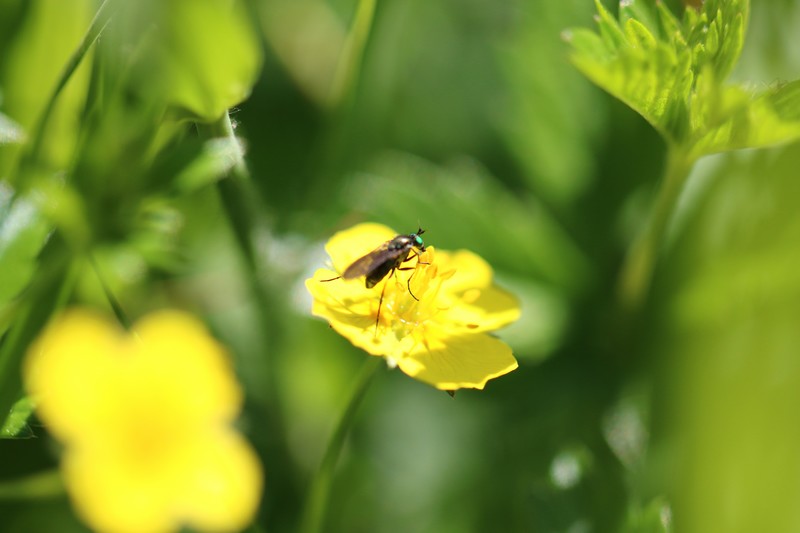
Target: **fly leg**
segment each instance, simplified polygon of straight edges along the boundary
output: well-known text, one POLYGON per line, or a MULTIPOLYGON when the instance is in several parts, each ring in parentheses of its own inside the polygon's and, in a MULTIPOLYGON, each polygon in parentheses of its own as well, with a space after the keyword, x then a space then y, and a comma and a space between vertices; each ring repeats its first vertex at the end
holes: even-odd
POLYGON ((379 322, 382 304, 387 284, 394 273, 395 268, 391 270, 385 281, 382 289, 376 318, 375 327, 375 338, 377 338, 379 322))
MULTIPOLYGON (((419 259, 419 254, 414 250, 413 255, 404 260, 403 263, 409 261, 415 257, 417 257, 417 265, 421 264, 426 265, 431 264, 426 262, 421 262, 419 259)), ((417 301, 420 301, 413 293, 410 287, 410 282, 413 277, 414 273, 412 273, 409 277, 407 281, 407 288, 410 295, 417 301)), ((411 270, 415 271, 417 267, 411 267, 399 268, 398 266, 397 270, 406 271, 411 270)))
MULTIPOLYGON (((419 301, 419 300, 413 293, 410 288, 410 282, 413 277, 414 273, 412 272, 407 281, 407 288, 409 293, 415 300, 419 301)), ((404 271, 415 270, 415 267, 411 267, 399 268, 399 266, 396 270, 404 271)))

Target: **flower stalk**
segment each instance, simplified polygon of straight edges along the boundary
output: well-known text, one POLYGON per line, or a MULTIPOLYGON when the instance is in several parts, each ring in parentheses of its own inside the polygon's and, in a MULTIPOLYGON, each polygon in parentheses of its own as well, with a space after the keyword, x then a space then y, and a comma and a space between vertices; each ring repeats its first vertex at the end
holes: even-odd
POLYGON ((344 44, 336 70, 329 98, 329 108, 334 109, 341 104, 351 94, 357 82, 363 62, 364 53, 373 23, 376 4, 376 0, 359 0, 353 22, 344 44))
POLYGON ((304 512, 302 525, 300 529, 301 533, 317 533, 321 531, 329 499, 334 471, 344 443, 354 421, 357 412, 381 364, 382 359, 378 357, 370 357, 365 360, 350 397, 334 431, 331 436, 322 460, 312 482, 304 512))
POLYGON ((655 201, 650 220, 629 250, 620 274, 618 290, 618 298, 624 310, 628 312, 635 312, 640 309, 649 292, 658 256, 664 244, 667 228, 675 210, 676 205, 694 161, 685 151, 671 146, 668 150, 665 173, 655 201))
POLYGON ((50 470, 20 478, 11 480, 0 483, 0 501, 21 500, 37 500, 47 498, 57 497, 64 494, 65 490, 61 474, 58 470, 50 470))

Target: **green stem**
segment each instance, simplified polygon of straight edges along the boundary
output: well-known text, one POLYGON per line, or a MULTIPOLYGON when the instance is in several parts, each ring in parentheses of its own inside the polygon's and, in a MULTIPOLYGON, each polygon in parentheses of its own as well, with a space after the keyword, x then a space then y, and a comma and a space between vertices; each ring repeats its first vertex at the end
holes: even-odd
POLYGON ((31 147, 23 161, 23 168, 38 162, 42 147, 46 126, 54 109, 58 97, 82 61, 88 51, 100 35, 110 20, 114 10, 110 8, 113 0, 104 0, 98 9, 87 31, 78 47, 72 54, 64 68, 58 81, 39 118, 33 131, 31 147))
POLYGON ((64 494, 64 486, 59 470, 52 470, 35 474, 18 479, 0 482, 0 501, 7 500, 35 500, 60 496, 64 494))
POLYGON ((335 73, 329 97, 329 107, 334 108, 339 106, 351 92, 357 82, 363 61, 363 55, 372 26, 376 4, 376 0, 359 0, 352 26, 343 45, 335 73))
MULTIPOLYGON (((253 240, 253 232, 260 226, 261 210, 257 204, 258 192, 254 189, 247 166, 244 160, 244 153, 238 148, 236 161, 228 174, 218 182, 218 188, 224 208, 230 221, 234 235, 247 263, 250 272, 256 275, 258 271, 258 258, 253 240)), ((239 142, 233 130, 229 115, 225 113, 217 122, 210 124, 198 124, 197 127, 201 137, 207 139, 224 138, 239 148, 239 142)))
MULTIPOLYGON (((262 365, 252 371, 261 373, 261 401, 247 407, 262 421, 264 428, 263 433, 269 436, 262 441, 261 452, 265 462, 265 469, 277 478, 293 480, 298 477, 288 444, 283 436, 285 432, 277 378, 280 374, 277 365, 284 342, 286 326, 279 295, 286 293, 273 288, 273 277, 264 275, 264 266, 267 261, 267 251, 258 247, 257 236, 267 234, 268 227, 259 193, 252 181, 241 151, 236 162, 227 175, 217 183, 219 197, 244 263, 243 268, 248 287, 248 292, 254 300, 260 339, 254 346, 263 346, 263 353, 256 354, 262 365)), ((300 487, 290 482, 284 486, 273 502, 279 513, 293 517, 297 515, 296 502, 300 501, 300 487)), ((238 146, 229 117, 226 113, 217 123, 196 125, 201 137, 207 139, 225 138, 238 146)))
POLYGON ((319 468, 312 482, 305 507, 302 526, 300 530, 303 533, 317 533, 321 530, 327 507, 335 467, 347 435, 354 421, 355 416, 369 386, 381 365, 382 358, 369 356, 363 366, 352 392, 351 396, 331 437, 319 468))
POLYGON ((676 204, 694 160, 684 151, 670 146, 668 153, 665 173, 649 222, 630 249, 622 268, 618 290, 619 301, 627 312, 637 312, 648 295, 657 259, 663 245, 667 227, 675 209, 676 204))

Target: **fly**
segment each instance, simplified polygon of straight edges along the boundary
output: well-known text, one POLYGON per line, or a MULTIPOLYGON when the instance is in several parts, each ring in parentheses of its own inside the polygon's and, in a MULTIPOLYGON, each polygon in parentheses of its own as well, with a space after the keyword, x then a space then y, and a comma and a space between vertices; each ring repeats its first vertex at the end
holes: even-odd
MULTIPOLYGON (((413 270, 413 267, 402 267, 401 265, 427 251, 421 236, 425 231, 420 227, 416 233, 399 235, 381 245, 372 251, 351 263, 340 276, 322 281, 327 282, 342 278, 346 280, 353 279, 364 276, 366 288, 372 288, 387 276, 391 277, 396 270, 413 270), (413 255, 409 256, 413 250, 413 255)), ((376 333, 379 322, 381 308, 386 286, 385 282, 381 293, 376 321, 376 333)), ((407 282, 407 286, 409 293, 415 300, 419 301, 410 288, 412 273, 407 282)))

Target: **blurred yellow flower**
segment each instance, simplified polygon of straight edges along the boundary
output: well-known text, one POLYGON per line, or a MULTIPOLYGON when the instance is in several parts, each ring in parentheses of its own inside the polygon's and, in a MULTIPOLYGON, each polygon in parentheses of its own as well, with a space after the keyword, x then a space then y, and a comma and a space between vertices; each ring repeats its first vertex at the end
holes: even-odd
POLYGON ((168 532, 187 526, 198 530, 231 531, 245 527, 253 517, 260 498, 262 479, 261 465, 247 441, 230 426, 241 409, 242 395, 224 350, 195 318, 179 312, 163 311, 144 317, 128 334, 105 319, 86 311, 71 310, 50 325, 29 351, 24 368, 25 387, 37 403, 37 413, 52 434, 64 444, 62 467, 65 483, 78 513, 96 530, 114 532, 168 532))
POLYGON ((508 373, 518 366, 509 346, 487 333, 519 319, 520 306, 513 296, 493 285, 491 267, 482 259, 470 251, 442 252, 430 246, 419 257, 404 264, 414 270, 397 272, 372 288, 366 288, 363 278, 322 282, 342 272, 354 261, 398 234, 382 224, 358 224, 334 235, 325 246, 335 271, 320 268, 305 284, 313 298, 312 314, 326 319, 335 330, 354 344, 373 355, 386 357, 390 364, 396 364, 406 374, 442 390, 456 390, 460 388, 483 388, 488 380, 508 373), (385 282, 385 291, 378 319, 379 301, 385 282), (409 277, 412 295, 407 286, 409 277))

